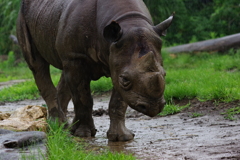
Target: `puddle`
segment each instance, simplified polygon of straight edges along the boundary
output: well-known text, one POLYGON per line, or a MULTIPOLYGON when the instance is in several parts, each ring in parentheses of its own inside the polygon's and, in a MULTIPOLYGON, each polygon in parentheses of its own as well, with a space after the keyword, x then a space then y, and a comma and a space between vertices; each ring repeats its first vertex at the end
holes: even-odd
MULTIPOLYGON (((103 148, 108 148, 112 151, 130 153, 134 155, 139 159, 144 160, 189 160, 223 159, 240 160, 240 120, 234 121, 225 120, 223 116, 218 112, 212 112, 213 106, 210 105, 204 108, 199 103, 192 103, 193 107, 200 106, 199 109, 195 108, 194 112, 200 111, 204 116, 193 118, 189 115, 190 110, 172 116, 149 118, 130 109, 128 109, 126 117, 126 126, 135 133, 135 140, 127 142, 109 142, 106 137, 106 133, 108 129, 110 121, 109 117, 104 111, 102 114, 94 116, 95 125, 98 131, 95 138, 88 139, 89 149, 96 150, 100 150, 103 148)), ((0 106, 0 111, 11 111, 26 105, 41 105, 45 102, 40 99, 38 100, 29 100, 13 103, 6 103, 0 106)), ((106 111, 108 107, 109 98, 109 93, 97 96, 94 97, 94 110, 99 110, 106 111)), ((71 102, 69 105, 69 118, 73 118, 73 106, 71 102)))

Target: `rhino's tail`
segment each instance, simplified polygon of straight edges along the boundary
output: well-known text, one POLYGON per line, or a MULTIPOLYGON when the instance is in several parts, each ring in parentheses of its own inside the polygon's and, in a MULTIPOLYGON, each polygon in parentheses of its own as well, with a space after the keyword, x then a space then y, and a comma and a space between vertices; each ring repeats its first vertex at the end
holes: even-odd
POLYGON ((34 56, 32 52, 32 40, 31 35, 24 16, 25 15, 24 11, 25 9, 25 5, 24 1, 26 0, 22 0, 21 7, 21 8, 18 15, 17 24, 17 38, 20 46, 22 50, 23 54, 24 57, 27 62, 28 63, 33 64, 34 60, 34 56))

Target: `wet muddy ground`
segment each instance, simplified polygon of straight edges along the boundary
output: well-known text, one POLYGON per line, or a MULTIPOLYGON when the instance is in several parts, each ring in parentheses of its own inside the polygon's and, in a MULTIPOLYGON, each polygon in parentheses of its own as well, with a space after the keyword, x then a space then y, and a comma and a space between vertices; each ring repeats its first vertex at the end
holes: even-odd
MULTIPOLYGON (((171 116, 150 118, 139 113, 131 109, 127 109, 126 122, 126 126, 135 133, 135 140, 128 142, 108 142, 106 135, 110 121, 107 112, 108 103, 111 95, 108 93, 102 95, 94 96, 94 117, 95 125, 98 131, 95 138, 88 139, 84 140, 89 144, 86 149, 98 151, 104 148, 108 148, 113 151, 131 153, 141 160, 196 160, 223 159, 240 160, 240 115, 235 118, 239 119, 234 121, 226 120, 222 114, 227 108, 240 106, 240 101, 237 101, 229 103, 217 103, 213 101, 201 102, 196 99, 190 101, 191 105, 182 112, 171 116), (193 118, 193 115, 202 115, 199 117, 193 118)), ((37 100, 29 100, 12 103, 0 103, 0 111, 6 112, 14 110, 19 107, 32 104, 36 105, 40 105, 44 104, 44 100, 41 99, 37 100)), ((70 103, 68 116, 70 120, 74 116, 72 103, 70 103)), ((179 101, 174 102, 183 105, 189 103, 189 100, 179 101)))

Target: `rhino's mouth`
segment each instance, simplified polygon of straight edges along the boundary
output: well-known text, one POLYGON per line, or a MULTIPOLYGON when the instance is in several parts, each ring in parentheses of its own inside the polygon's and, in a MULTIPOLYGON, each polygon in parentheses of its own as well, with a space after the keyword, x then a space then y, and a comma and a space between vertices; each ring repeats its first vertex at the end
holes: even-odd
POLYGON ((131 107, 136 110, 142 113, 151 117, 154 117, 155 116, 163 110, 164 106, 166 103, 164 99, 165 98, 160 98, 160 100, 158 100, 158 101, 154 103, 138 102, 134 105, 130 106, 131 107))

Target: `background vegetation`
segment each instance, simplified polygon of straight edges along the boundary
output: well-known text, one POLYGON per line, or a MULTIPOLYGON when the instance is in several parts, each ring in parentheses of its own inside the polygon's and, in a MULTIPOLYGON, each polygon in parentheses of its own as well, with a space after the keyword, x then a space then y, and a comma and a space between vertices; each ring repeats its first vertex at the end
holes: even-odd
POLYGON ((19 8, 21 0, 1 0, 0 3, 0 43, 0 55, 5 54, 5 55, 8 54, 9 51, 15 51, 17 46, 13 44, 9 37, 11 34, 16 35, 16 21, 19 8))
POLYGON ((156 24, 164 20, 175 11, 175 18, 173 23, 169 29, 166 37, 165 38, 165 44, 167 45, 180 44, 192 42, 209 39, 216 38, 240 32, 240 1, 238 0, 183 0, 161 0, 157 1, 151 0, 144 0, 148 7, 153 17, 154 22, 156 24))
MULTIPOLYGON (((165 38, 165 45, 169 46, 175 44, 180 44, 220 37, 240 32, 240 1, 238 0, 173 0, 144 0, 150 11, 152 15, 153 19, 156 24, 164 20, 175 11, 176 13, 174 21, 168 32, 167 36, 165 38)), ((21 0, 0 0, 0 20, 0 55, 2 54, 6 55, 10 51, 16 51, 17 47, 12 42, 9 38, 10 34, 16 35, 15 30, 16 29, 15 25, 20 4, 21 0)))

